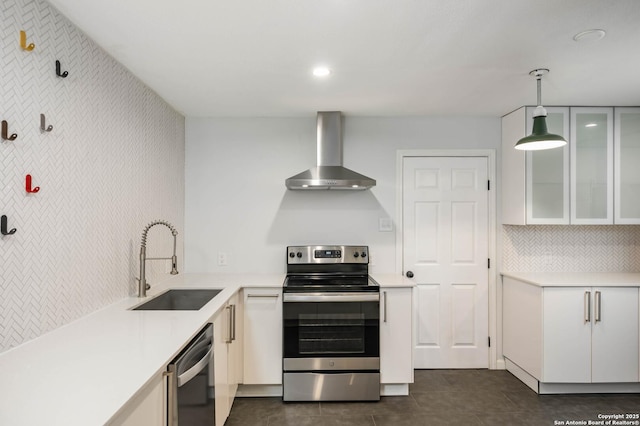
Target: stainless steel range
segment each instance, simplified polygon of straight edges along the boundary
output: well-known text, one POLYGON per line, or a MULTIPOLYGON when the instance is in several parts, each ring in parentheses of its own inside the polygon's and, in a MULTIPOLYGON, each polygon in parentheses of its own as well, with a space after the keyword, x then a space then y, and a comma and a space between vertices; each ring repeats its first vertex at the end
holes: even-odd
POLYGON ((287 247, 287 275, 283 290, 283 401, 375 401, 380 399, 379 344, 380 296, 379 287, 368 275, 369 252, 366 246, 293 246, 287 247))

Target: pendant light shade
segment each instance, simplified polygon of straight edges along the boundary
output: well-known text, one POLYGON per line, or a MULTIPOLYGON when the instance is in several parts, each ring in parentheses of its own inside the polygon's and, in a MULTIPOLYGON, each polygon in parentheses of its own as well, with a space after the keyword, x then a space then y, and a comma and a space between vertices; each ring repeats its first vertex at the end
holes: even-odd
POLYGON ((546 119, 547 114, 546 110, 541 104, 541 77, 550 71, 547 69, 537 69, 530 72, 531 75, 536 77, 538 94, 537 101, 537 106, 533 114, 533 125, 532 134, 521 139, 516 143, 515 148, 519 150, 541 150, 562 147, 568 143, 562 136, 549 133, 547 128, 546 119))

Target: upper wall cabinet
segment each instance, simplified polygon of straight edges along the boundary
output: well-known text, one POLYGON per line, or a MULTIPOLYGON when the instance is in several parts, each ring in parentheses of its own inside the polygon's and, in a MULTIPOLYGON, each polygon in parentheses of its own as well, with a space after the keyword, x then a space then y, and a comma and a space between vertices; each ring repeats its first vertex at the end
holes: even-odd
MULTIPOLYGON (((567 146, 550 150, 525 152, 514 148, 516 142, 531 132, 533 120, 533 108, 523 107, 502 118, 502 220, 504 224, 522 225, 529 224, 566 224, 570 223, 569 208, 569 150, 567 146)), ((548 107, 547 125, 550 133, 562 135, 568 141, 569 131, 569 108, 548 107)))
POLYGON ((640 108, 615 108, 614 139, 615 177, 615 223, 622 224, 640 224, 640 218, 640 172, 640 108))
POLYGON ((571 129, 569 143, 570 148, 571 194, 571 224, 613 224, 613 108, 593 108, 581 107, 571 109, 571 129))
POLYGON ((504 224, 520 225, 535 224, 640 224, 640 199, 636 195, 640 189, 640 169, 637 165, 640 158, 640 108, 614 108, 592 107, 548 108, 547 124, 550 132, 562 135, 570 143, 566 147, 541 151, 522 152, 514 149, 515 142, 530 132, 532 125, 532 107, 523 107, 504 117, 502 123, 502 220, 504 224))

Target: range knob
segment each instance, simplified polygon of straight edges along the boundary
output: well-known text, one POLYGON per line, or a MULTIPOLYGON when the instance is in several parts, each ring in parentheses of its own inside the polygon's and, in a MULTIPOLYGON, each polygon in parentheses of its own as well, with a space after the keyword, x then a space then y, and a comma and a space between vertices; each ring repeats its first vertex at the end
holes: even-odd
POLYGON ((300 258, 302 257, 302 253, 301 252, 297 252, 296 255, 299 259, 300 258))
POLYGON ((356 258, 360 257, 359 256, 359 253, 358 252, 354 252, 353 256, 356 258))
POLYGON ((289 255, 290 258, 294 258, 295 256, 296 255, 292 252, 290 252, 289 255))
POLYGON ((367 253, 363 251, 361 254, 361 257, 364 258, 367 256, 367 253))

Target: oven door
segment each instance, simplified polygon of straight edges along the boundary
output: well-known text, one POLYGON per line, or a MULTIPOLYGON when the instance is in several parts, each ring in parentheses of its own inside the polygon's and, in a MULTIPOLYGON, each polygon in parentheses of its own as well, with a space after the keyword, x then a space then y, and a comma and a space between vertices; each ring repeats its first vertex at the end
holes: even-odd
POLYGON ((283 352, 285 370, 317 370, 334 369, 364 370, 379 369, 379 293, 346 293, 284 293, 283 298, 283 352), (333 365, 325 365, 331 357, 333 365), (365 366, 360 362, 369 359, 365 366), (337 362, 347 365, 339 367, 337 362))

